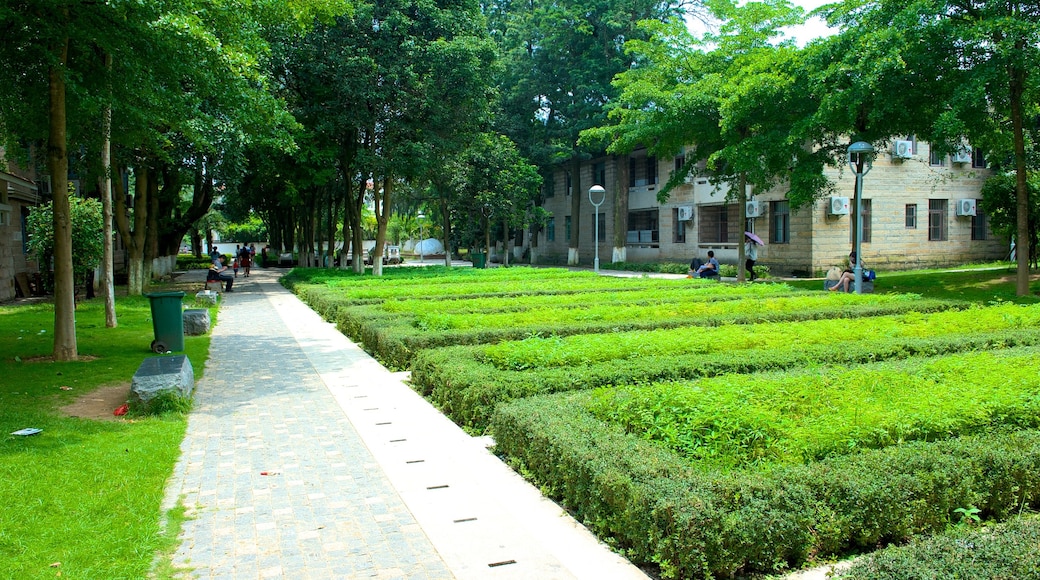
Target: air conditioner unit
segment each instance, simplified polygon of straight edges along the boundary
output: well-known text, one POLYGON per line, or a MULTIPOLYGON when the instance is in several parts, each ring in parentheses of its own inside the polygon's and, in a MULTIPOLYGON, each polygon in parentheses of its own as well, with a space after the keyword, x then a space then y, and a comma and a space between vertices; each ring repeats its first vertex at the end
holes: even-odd
POLYGON ((976 216, 977 214, 976 199, 958 199, 956 205, 956 216, 976 216))
POLYGON ((954 164, 967 164, 972 162, 972 152, 970 147, 964 147, 951 154, 951 162, 954 164))
POLYGON ((762 204, 758 201, 746 201, 746 218, 756 218, 762 216, 762 204))
POLYGON ((678 220, 681 221, 687 221, 692 220, 694 215, 692 206, 680 206, 677 208, 678 220))
POLYGON ((848 215, 850 210, 849 198, 845 197, 830 197, 828 212, 831 215, 848 215))
POLYGON ((898 140, 893 142, 892 157, 899 159, 910 159, 913 155, 913 142, 906 140, 898 140))

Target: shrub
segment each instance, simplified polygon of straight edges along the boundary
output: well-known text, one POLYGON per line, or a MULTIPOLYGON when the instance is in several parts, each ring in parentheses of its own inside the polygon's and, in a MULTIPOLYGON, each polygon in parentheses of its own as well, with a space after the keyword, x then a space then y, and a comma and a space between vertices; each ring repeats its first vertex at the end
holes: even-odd
POLYGON ((609 538, 637 564, 658 563, 665 578, 713 578, 753 572, 773 573, 802 565, 811 558, 827 558, 947 529, 959 507, 977 505, 983 518, 1001 519, 1040 502, 1040 434, 1034 431, 973 436, 932 443, 917 442, 829 459, 814 464, 779 467, 767 472, 708 473, 696 471, 670 451, 596 420, 580 408, 585 394, 575 393, 515 400, 498 408, 491 426, 497 450, 602 537, 609 538))
POLYGON ((1040 520, 1032 516, 1015 518, 1009 522, 975 530, 956 528, 951 532, 943 535, 917 540, 908 546, 884 549, 859 559, 848 569, 833 576, 836 580, 909 580, 941 578, 1002 578, 1020 580, 1040 580, 1040 568, 1036 567, 1040 559, 1040 520))

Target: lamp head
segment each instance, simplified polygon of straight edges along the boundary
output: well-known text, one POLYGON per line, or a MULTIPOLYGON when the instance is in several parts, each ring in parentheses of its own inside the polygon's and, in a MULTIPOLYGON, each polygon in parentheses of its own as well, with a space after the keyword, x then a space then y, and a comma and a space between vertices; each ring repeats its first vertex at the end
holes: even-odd
POLYGON ((605 198, 606 191, 604 187, 598 184, 592 186, 588 191, 590 203, 597 205, 603 202, 605 198), (593 198, 594 195, 599 198, 599 202, 594 201, 593 198))
POLYGON ((853 172, 865 174, 872 166, 875 149, 870 143, 863 141, 858 141, 850 145, 847 150, 848 162, 853 172))

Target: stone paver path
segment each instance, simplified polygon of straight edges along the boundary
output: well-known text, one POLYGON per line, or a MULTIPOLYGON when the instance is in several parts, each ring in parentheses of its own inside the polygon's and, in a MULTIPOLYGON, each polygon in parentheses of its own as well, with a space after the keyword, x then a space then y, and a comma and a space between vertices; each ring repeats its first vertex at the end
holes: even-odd
POLYGON ((390 373, 276 283, 276 273, 256 268, 250 278, 239 276, 232 294, 225 295, 212 338, 210 359, 197 386, 195 410, 191 414, 181 456, 165 495, 167 508, 181 501, 189 514, 174 561, 194 578, 405 578, 409 579, 586 578, 646 578, 639 570, 605 548, 582 527, 487 452, 482 441, 466 435, 404 384, 405 373, 390 373))

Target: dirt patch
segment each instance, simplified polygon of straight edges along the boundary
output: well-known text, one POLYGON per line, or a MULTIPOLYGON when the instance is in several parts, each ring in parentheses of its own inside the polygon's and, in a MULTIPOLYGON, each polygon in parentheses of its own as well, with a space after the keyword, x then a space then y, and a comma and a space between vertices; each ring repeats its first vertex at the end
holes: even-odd
POLYGON ((130 393, 130 382, 118 385, 101 387, 78 398, 72 403, 61 408, 61 412, 68 416, 88 419, 114 421, 122 418, 112 414, 114 410, 128 401, 130 393))
MULTIPOLYGON (((44 356, 31 357, 23 359, 19 362, 30 363, 36 363, 45 362, 49 363, 54 361, 53 355, 42 355, 44 356)), ((97 360, 98 356, 88 355, 79 355, 74 362, 92 362, 97 360)))

